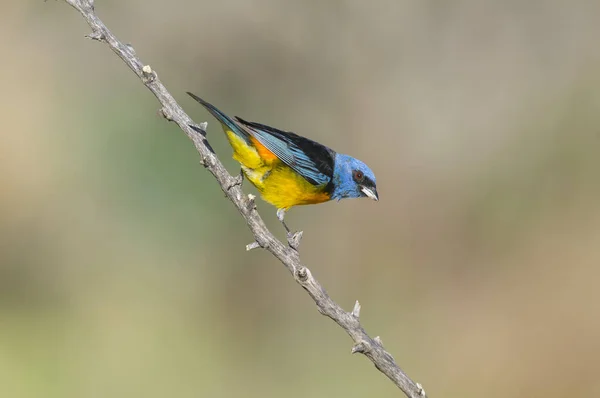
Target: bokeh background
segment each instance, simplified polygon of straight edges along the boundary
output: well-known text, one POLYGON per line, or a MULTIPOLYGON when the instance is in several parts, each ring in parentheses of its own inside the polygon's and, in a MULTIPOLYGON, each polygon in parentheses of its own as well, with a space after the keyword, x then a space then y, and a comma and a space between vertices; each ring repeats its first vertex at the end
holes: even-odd
MULTIPOLYGON (((294 131, 364 160, 376 172, 381 201, 356 200, 292 209, 288 223, 305 231, 301 256, 334 299, 350 311, 356 298, 363 304, 362 322, 369 333, 379 335, 402 367, 434 397, 552 397, 600 395, 600 50, 600 2, 582 0, 510 1, 474 0, 286 1, 96 0, 97 13, 121 40, 130 42, 197 122, 209 121, 209 140, 232 173, 238 171, 218 125, 183 92, 191 90, 231 114, 294 131)), ((350 355, 351 341, 333 322, 319 315, 310 299, 271 255, 259 250, 245 252, 252 235, 204 168, 186 135, 157 115, 158 103, 107 46, 83 38, 90 31, 81 16, 61 1, 1 2, 0 47, 2 52, 0 112, 0 397, 392 397, 401 393, 364 358, 350 355)), ((284 237, 271 206, 259 201, 259 210, 274 231, 284 237)))

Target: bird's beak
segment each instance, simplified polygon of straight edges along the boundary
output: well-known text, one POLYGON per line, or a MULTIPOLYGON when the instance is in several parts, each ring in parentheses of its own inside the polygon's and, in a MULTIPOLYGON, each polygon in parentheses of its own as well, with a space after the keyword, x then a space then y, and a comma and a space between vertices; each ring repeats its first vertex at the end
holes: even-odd
POLYGON ((376 201, 378 201, 378 194, 375 188, 370 188, 362 186, 361 189, 362 192, 368 197, 376 201))

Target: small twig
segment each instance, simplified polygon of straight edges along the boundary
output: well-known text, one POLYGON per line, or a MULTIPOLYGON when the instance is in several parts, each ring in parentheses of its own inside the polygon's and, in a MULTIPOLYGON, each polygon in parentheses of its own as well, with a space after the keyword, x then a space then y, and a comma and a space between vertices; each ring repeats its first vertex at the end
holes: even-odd
MULTIPOLYGON (((215 178, 223 191, 241 214, 255 238, 255 242, 247 245, 247 251, 261 246, 270 252, 285 265, 296 281, 306 290, 317 306, 319 312, 335 321, 354 341, 353 353, 362 353, 372 361, 376 368, 389 378, 410 398, 421 398, 427 397, 421 385, 413 381, 401 370, 392 357, 383 347, 379 338, 371 339, 359 322, 360 305, 357 301, 352 312, 347 312, 330 298, 324 288, 312 275, 309 269, 302 265, 297 251, 277 240, 267 228, 256 210, 253 195, 244 195, 238 180, 229 174, 217 157, 206 139, 206 124, 196 125, 177 103, 159 79, 155 71, 148 65, 141 62, 132 46, 119 41, 95 14, 93 0, 64 0, 70 5, 80 12, 92 29, 92 33, 87 36, 91 39, 106 43, 129 67, 139 77, 143 83, 156 97, 162 106, 160 112, 167 120, 175 122, 192 141, 201 158, 201 162, 215 178)), ((299 242, 301 233, 290 238, 290 246, 299 242)))

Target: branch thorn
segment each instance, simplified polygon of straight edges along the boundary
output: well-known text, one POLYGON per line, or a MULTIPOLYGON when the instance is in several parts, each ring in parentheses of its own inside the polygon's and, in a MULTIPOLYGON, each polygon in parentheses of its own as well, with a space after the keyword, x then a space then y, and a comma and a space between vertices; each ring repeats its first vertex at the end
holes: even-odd
POLYGON ((383 343, 381 338, 379 337, 381 336, 376 336, 373 340, 379 345, 382 347, 383 347, 383 343))
POLYGON ((360 304, 358 300, 356 300, 354 307, 351 314, 358 320, 360 316, 361 305, 360 304))
POLYGON ((171 113, 167 108, 163 107, 158 111, 159 115, 160 115, 168 121, 173 121, 173 118, 171 113))
POLYGON ((156 72, 151 69, 150 65, 146 65, 142 67, 142 72, 144 83, 147 84, 153 82, 156 78, 156 72))
POLYGON ((85 36, 85 38, 92 40, 101 41, 99 42, 105 41, 105 37, 104 36, 101 32, 97 31, 93 31, 93 32, 85 36))
POLYGON ((287 234, 287 238, 289 246, 293 249, 297 251, 298 248, 303 235, 303 231, 298 231, 294 233, 288 232, 287 234))
POLYGON ((359 342, 352 347, 351 353, 353 354, 358 353, 362 353, 366 352, 366 347, 364 343, 365 342, 359 342))
POLYGON ((257 241, 251 243, 247 245, 246 246, 246 251, 250 251, 254 249, 256 249, 260 247, 260 245, 257 241))

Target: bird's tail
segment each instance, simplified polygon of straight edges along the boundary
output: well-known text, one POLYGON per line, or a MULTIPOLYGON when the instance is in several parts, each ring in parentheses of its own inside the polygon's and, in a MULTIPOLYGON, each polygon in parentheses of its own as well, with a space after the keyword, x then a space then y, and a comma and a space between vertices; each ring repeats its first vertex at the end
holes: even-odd
POLYGON ((246 140, 248 139, 248 133, 241 128, 235 121, 211 104, 207 102, 190 92, 186 93, 202 105, 221 123, 237 135, 246 140))

